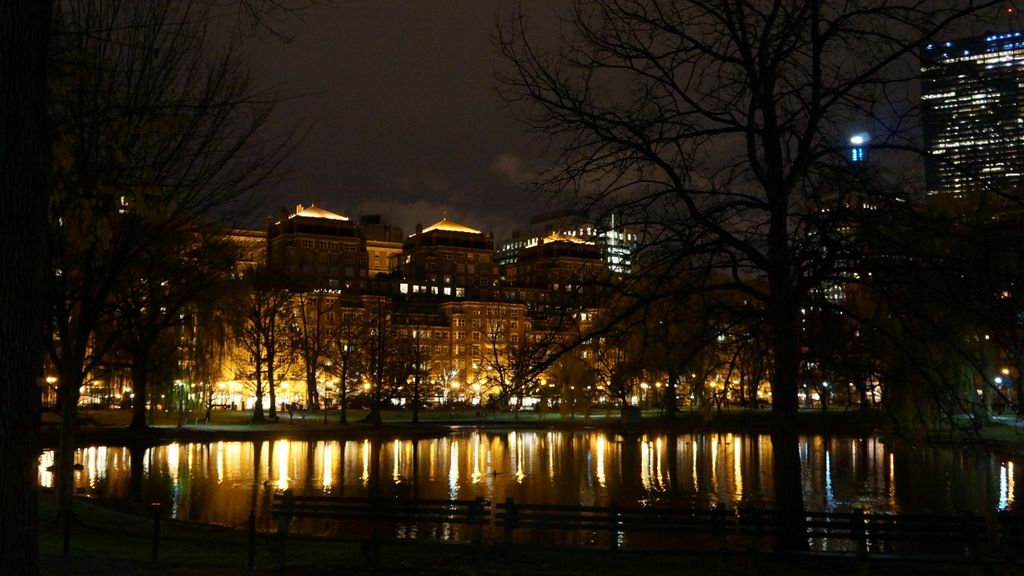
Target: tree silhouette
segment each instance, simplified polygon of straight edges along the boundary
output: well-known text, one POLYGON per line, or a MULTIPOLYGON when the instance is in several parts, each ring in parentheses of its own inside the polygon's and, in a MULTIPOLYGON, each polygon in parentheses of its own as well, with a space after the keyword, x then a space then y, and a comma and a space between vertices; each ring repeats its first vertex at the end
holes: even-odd
MULTIPOLYGON (((59 462, 71 463, 78 391, 94 364, 128 336, 136 353, 157 343, 160 308, 144 305, 141 299, 165 298, 181 292, 165 290, 159 267, 188 269, 188 247, 211 219, 243 214, 255 198, 254 193, 282 161, 290 146, 287 138, 271 138, 267 133, 267 122, 275 100, 274 94, 254 87, 235 47, 217 44, 208 6, 201 1, 128 3, 117 0, 64 0, 56 6, 54 95, 51 113, 54 123, 56 184, 50 201, 53 328, 51 359, 60 371, 59 385, 63 420, 59 462), (136 329, 145 316, 148 329, 118 331, 113 323, 130 320, 136 329), (140 306, 134 313, 116 302, 140 306)), ((145 427, 146 368, 136 363, 134 428, 145 427)), ((58 465, 58 494, 62 511, 71 503, 71 468, 58 465)))
MULTIPOLYGON (((908 147, 907 119, 915 105, 905 81, 917 76, 917 47, 956 22, 997 2, 948 2, 917 0, 867 0, 855 3, 731 0, 576 0, 569 14, 570 27, 551 54, 530 34, 530 23, 520 7, 498 29, 498 44, 507 65, 500 78, 507 99, 527 125, 550 138, 556 158, 538 186, 566 194, 577 204, 598 214, 613 213, 641 234, 640 257, 667 282, 645 284, 664 287, 648 292, 647 303, 672 294, 674 277, 684 277, 701 291, 727 291, 744 297, 750 318, 758 317, 771 352, 772 428, 775 500, 778 509, 798 515, 803 509, 796 427, 800 314, 813 292, 840 280, 845 270, 840 229, 822 228, 818 217, 843 202, 842 190, 828 184, 853 171, 843 148, 853 127, 869 124, 874 148, 908 147)), ((792 524, 779 532, 781 547, 806 548, 806 542, 792 524)))

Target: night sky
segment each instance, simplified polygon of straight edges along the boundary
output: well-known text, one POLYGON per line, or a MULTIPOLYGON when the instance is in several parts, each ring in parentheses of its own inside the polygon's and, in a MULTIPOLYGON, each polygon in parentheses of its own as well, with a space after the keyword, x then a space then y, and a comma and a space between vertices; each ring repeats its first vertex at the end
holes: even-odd
MULTIPOLYGON (((496 90, 495 67, 501 65, 492 41, 498 15, 510 9, 511 2, 500 0, 339 0, 305 11, 299 21, 284 26, 292 41, 285 43, 264 32, 245 44, 260 85, 274 85, 296 97, 279 105, 277 121, 282 127, 297 123, 309 132, 274 191, 273 209, 311 203, 351 217, 374 213, 388 214, 408 235, 418 222, 429 225, 446 213, 450 219, 494 234, 498 240, 508 237, 512 228, 527 223, 530 217, 553 207, 546 199, 530 196, 521 182, 539 163, 544 145, 517 123, 496 90)), ((532 1, 539 22, 553 25, 551 2, 532 1)))

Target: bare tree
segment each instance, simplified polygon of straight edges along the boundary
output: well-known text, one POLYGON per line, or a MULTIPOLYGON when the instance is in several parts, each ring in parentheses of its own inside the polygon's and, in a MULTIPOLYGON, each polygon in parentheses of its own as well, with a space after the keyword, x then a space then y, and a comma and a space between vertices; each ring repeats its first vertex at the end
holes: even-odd
POLYGON ((410 390, 409 400, 411 406, 413 423, 419 423, 419 411, 421 406, 424 387, 429 381, 432 358, 431 349, 429 342, 430 334, 429 327, 417 322, 418 318, 414 315, 405 318, 406 322, 413 321, 414 323, 401 326, 397 328, 396 341, 396 360, 400 363, 399 374, 399 381, 404 383, 410 390))
MULTIPOLYGON (((55 276, 53 362, 61 368, 60 385, 64 420, 59 462, 71 462, 78 390, 92 363, 110 348, 113 341, 96 339, 102 325, 115 316, 112 306, 117 288, 125 294, 161 264, 175 265, 168 242, 180 242, 209 219, 240 211, 283 158, 289 147, 287 139, 271 139, 264 133, 275 96, 254 87, 233 45, 218 43, 204 3, 167 1, 141 4, 114 0, 65 0, 57 5, 55 104, 57 185, 51 202, 53 265, 55 276)), ((62 507, 70 501, 70 466, 57 464, 62 507)), ((137 402, 145 403, 145 379, 134 384, 137 402)), ((132 426, 145 426, 142 413, 136 410, 132 426)))
MULTIPOLYGON (((917 73, 916 51, 923 42, 966 16, 997 3, 989 1, 868 0, 844 3, 735 0, 576 0, 569 18, 572 26, 555 55, 546 54, 530 36, 527 18, 518 10, 499 31, 499 44, 510 69, 501 77, 506 94, 529 125, 551 138, 559 157, 542 184, 569 193, 580 203, 598 212, 612 208, 627 224, 643 229, 643 247, 661 274, 697 276, 702 291, 726 290, 743 295, 766 328, 772 355, 772 429, 776 506, 787 512, 803 510, 796 425, 799 353, 798 320, 810 293, 842 275, 844 259, 835 251, 837 231, 818 227, 815 216, 844 201, 834 186, 822 185, 849 170, 841 153, 851 127, 870 125, 873 147, 908 147, 907 116, 915 107, 906 85, 917 73)), ((797 529, 780 532, 783 547, 806 547, 797 529)))
MULTIPOLYGON (((553 382, 549 381, 548 388, 554 388, 553 392, 557 392, 560 413, 564 416, 568 415, 573 416, 579 404, 582 404, 588 415, 598 392, 598 388, 596 379, 597 373, 592 363, 583 358, 584 353, 588 355, 593 351, 577 349, 571 352, 560 355, 549 371, 550 376, 553 382)), ((547 390, 542 390, 542 394, 547 393, 547 390)), ((556 400, 552 396, 551 401, 556 400)))
POLYGON ((386 394, 393 371, 393 364, 395 360, 395 340, 393 332, 391 302, 386 297, 370 296, 363 299, 366 341, 363 347, 364 361, 370 385, 370 401, 369 412, 366 417, 366 421, 376 425, 382 424, 382 412, 386 394))
POLYGON ((124 357, 131 373, 133 395, 131 429, 140 430, 146 427, 147 400, 152 411, 157 405, 156 391, 150 384, 150 374, 165 374, 163 389, 168 388, 170 377, 177 373, 177 366, 168 366, 167 362, 177 362, 180 336, 174 328, 181 328, 191 307, 211 308, 224 293, 228 273, 235 262, 235 252, 222 236, 218 227, 209 233, 198 230, 177 236, 178 241, 152 246, 133 260, 128 281, 119 283, 112 292, 111 301, 116 336, 112 353, 124 357))
POLYGON ((328 315, 331 305, 325 292, 314 290, 293 293, 289 325, 292 351, 302 361, 304 381, 306 385, 306 409, 318 409, 320 404, 318 385, 318 379, 325 366, 329 332, 328 315))
POLYGON ((598 378, 609 395, 615 399, 623 416, 631 405, 633 397, 638 395, 639 379, 642 373, 642 365, 643 355, 641 347, 642 328, 636 324, 620 326, 613 330, 609 330, 604 336, 594 339, 590 348, 593 360, 593 366, 598 378))
POLYGON ((339 423, 348 424, 348 408, 350 392, 358 388, 359 377, 365 369, 363 353, 367 336, 367 327, 362 309, 358 306, 346 305, 340 297, 333 306, 334 321, 330 323, 328 334, 328 368, 338 379, 338 401, 340 409, 339 423))
POLYGON ((245 292, 240 298, 231 323, 234 342, 246 356, 241 363, 246 368, 245 379, 252 378, 255 398, 252 420, 260 424, 267 419, 276 420, 276 410, 275 377, 285 338, 279 336, 279 327, 283 325, 283 318, 287 305, 290 301, 290 292, 278 285, 261 269, 247 271, 245 292), (264 415, 264 399, 269 395, 269 415, 264 415))
MULTIPOLYGON (((52 191, 52 133, 48 119, 51 35, 55 2, 44 0, 11 0, 0 7, 0 145, 0 181, 5 194, 0 195, 3 272, 0 290, 4 295, 0 320, 3 355, 0 399, 3 427, 0 436, 0 456, 9 464, 0 475, 0 496, 4 513, 0 522, 0 569, 6 573, 33 574, 38 572, 38 550, 36 545, 35 442, 38 430, 36 377, 39 371, 39 353, 45 339, 31 336, 46 328, 49 311, 39 287, 44 286, 49 264, 42 239, 51 220, 47 207, 52 191)), ((257 23, 290 10, 290 3, 276 0, 238 0, 257 23)))
POLYGON ((219 283, 217 297, 187 303, 180 329, 180 340, 178 348, 179 372, 189 394, 185 413, 180 415, 179 425, 184 424, 192 409, 201 407, 204 411, 204 421, 208 424, 214 403, 217 383, 224 374, 225 367, 229 364, 229 346, 231 339, 230 320, 228 316, 232 302, 238 298, 233 292, 238 288, 230 282, 223 281, 219 283))

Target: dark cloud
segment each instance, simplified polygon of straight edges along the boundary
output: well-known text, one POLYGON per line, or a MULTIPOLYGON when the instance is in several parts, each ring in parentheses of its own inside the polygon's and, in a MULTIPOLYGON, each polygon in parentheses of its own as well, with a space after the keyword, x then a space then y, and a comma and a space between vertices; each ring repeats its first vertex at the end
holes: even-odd
POLYGON ((289 31, 293 41, 286 43, 271 37, 253 39, 248 46, 257 78, 264 84, 277 85, 293 97, 279 105, 277 122, 284 128, 295 123, 308 133, 289 165, 290 171, 274 189, 274 204, 291 207, 298 203, 316 204, 354 217, 369 211, 390 214, 394 223, 411 232, 417 222, 430 224, 446 213, 468 226, 493 231, 500 238, 541 210, 524 190, 531 172, 522 158, 537 158, 538 152, 511 115, 496 91, 494 76, 497 57, 492 42, 497 14, 508 2, 463 0, 341 0, 304 12, 302 22, 289 31))

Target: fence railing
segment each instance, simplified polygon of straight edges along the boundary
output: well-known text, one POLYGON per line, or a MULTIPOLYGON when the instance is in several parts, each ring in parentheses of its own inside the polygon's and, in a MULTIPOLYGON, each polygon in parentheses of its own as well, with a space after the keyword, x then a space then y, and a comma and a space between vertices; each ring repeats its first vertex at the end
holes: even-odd
POLYGON ((292 519, 338 520, 340 539, 369 543, 367 560, 376 563, 381 545, 392 543, 426 543, 444 541, 468 545, 475 555, 482 544, 492 543, 507 551, 520 547, 595 550, 616 554, 642 550, 680 553, 755 554, 793 552, 778 546, 782 536, 788 543, 806 541, 808 549, 801 554, 846 557, 866 562, 882 560, 1021 564, 1021 552, 1024 548, 1024 515, 1005 513, 989 515, 934 515, 874 513, 857 510, 850 512, 808 512, 795 516, 768 509, 685 508, 557 505, 520 503, 511 498, 493 505, 488 500, 428 500, 345 498, 296 495, 288 491, 273 496, 272 514, 276 520, 282 556, 292 519), (446 530, 453 526, 468 526, 468 530, 446 530))

